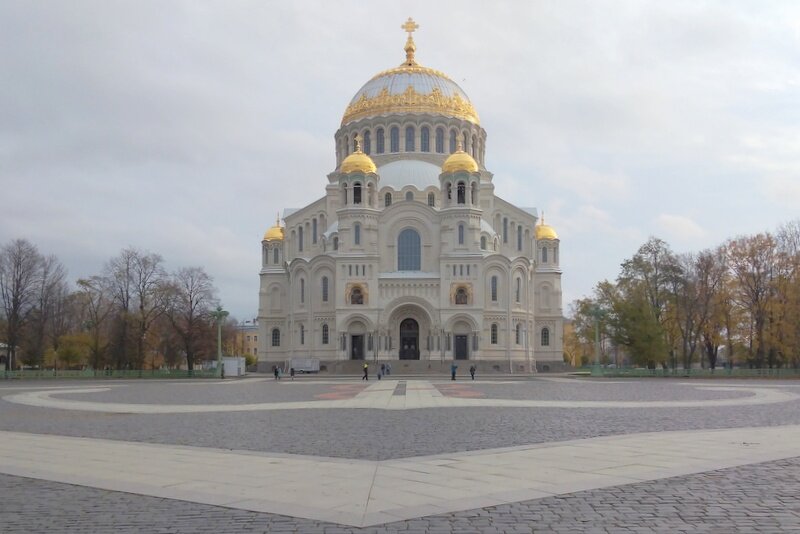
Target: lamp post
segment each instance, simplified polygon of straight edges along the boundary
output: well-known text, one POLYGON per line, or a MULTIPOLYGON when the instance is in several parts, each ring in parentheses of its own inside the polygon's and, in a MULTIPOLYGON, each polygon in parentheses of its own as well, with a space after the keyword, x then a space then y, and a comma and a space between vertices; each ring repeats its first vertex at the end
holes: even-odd
POLYGON ((215 311, 211 311, 211 316, 216 320, 218 328, 218 354, 217 361, 218 373, 220 377, 224 378, 224 374, 222 366, 222 356, 221 333, 221 326, 224 319, 229 315, 228 311, 222 309, 222 308, 219 304, 215 311))

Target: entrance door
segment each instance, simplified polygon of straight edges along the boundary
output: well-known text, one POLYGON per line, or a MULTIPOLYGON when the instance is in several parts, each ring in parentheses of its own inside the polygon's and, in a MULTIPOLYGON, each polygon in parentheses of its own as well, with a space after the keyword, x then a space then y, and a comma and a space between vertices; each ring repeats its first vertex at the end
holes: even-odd
POLYGON ((413 318, 407 318, 400 323, 400 349, 399 358, 402 360, 418 360, 420 356, 419 349, 419 325, 413 318))
POLYGON ((455 335, 454 337, 455 347, 455 359, 460 360, 464 360, 468 359, 468 335, 455 335))
POLYGON ((356 360, 364 360, 364 335, 351 335, 351 359, 356 360))

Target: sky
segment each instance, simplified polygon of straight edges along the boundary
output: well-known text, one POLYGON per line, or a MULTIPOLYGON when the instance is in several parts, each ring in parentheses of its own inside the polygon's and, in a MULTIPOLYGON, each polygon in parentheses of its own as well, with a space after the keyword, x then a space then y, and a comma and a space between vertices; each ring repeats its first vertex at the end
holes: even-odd
POLYGON ((107 261, 129 246, 161 254, 168 270, 201 265, 214 278, 222 305, 241 321, 257 316, 261 238, 283 208, 299 208, 321 197, 335 161, 333 136, 349 101, 374 74, 403 62, 405 34, 399 27, 410 15, 420 24, 415 36, 419 63, 446 72, 469 96, 487 133, 486 162, 499 197, 541 210, 560 236, 564 312, 572 300, 590 294, 598 281, 616 278, 620 264, 652 235, 666 240, 675 252, 699 251, 739 235, 775 230, 780 224, 797 219, 800 202, 800 1, 733 1, 421 1, 86 1, 2 0, 0 12, 0 244, 24 237, 65 263, 72 280, 99 273, 107 261))

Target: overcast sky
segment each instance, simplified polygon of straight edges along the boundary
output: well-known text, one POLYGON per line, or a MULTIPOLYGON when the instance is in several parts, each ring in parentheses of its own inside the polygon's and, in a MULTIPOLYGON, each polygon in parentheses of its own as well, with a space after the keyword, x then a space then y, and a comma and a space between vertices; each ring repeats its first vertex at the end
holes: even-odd
POLYGON ((402 22, 410 15, 421 25, 415 36, 419 63, 447 72, 469 95, 488 134, 486 158, 498 195, 519 205, 538 207, 560 234, 565 313, 571 300, 590 293, 597 281, 617 276, 619 264, 652 234, 666 240, 677 253, 711 247, 732 236, 770 230, 797 217, 800 204, 800 2, 604 1, 437 2, 165 1, 0 1, 0 244, 21 236, 60 258, 74 279, 100 272, 104 263, 127 245, 162 254, 169 269, 199 264, 214 277, 223 305, 241 320, 256 317, 261 237, 283 207, 302 207, 323 195, 327 175, 335 166, 333 137, 349 99, 376 73, 404 60, 402 22))

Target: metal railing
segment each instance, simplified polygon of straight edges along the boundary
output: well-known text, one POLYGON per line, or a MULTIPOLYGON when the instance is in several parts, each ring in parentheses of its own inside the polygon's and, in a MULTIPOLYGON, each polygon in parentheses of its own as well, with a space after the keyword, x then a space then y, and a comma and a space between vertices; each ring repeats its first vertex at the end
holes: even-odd
POLYGON ((617 368, 596 367, 585 369, 591 372, 591 376, 616 377, 727 377, 752 378, 757 377, 782 378, 800 378, 800 369, 792 368, 724 368, 708 369, 696 368, 688 369, 678 368, 674 369, 670 368, 664 369, 631 368, 623 367, 617 368))
POLYGON ((216 378, 220 377, 216 369, 208 370, 103 370, 85 369, 87 370, 26 370, 10 371, 0 370, 0 378, 11 379, 140 379, 149 379, 216 378))

